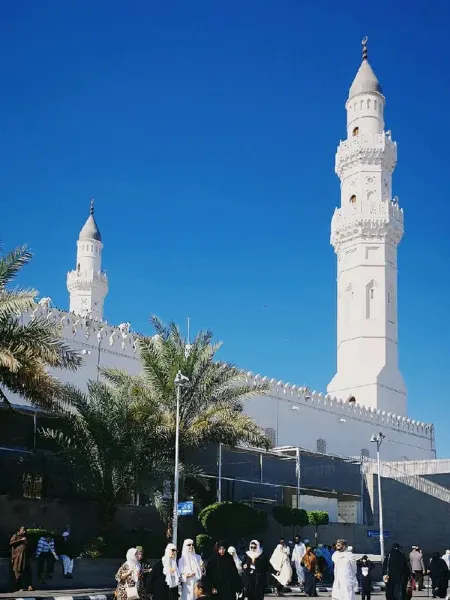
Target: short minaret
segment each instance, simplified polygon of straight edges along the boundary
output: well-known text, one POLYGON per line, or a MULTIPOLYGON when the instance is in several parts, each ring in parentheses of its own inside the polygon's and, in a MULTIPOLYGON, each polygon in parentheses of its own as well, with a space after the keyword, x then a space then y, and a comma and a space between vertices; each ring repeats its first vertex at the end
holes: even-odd
POLYGON ((397 247, 403 235, 403 211, 399 207, 397 198, 392 198, 392 176, 397 160, 397 148, 389 131, 384 131, 384 115, 385 101, 380 84, 367 59, 367 37, 363 41, 362 63, 351 86, 346 106, 347 114, 347 139, 340 142, 336 156, 335 170, 341 181, 341 206, 334 211, 331 228, 331 241, 337 256, 337 372, 328 387, 328 393, 344 400, 352 398, 362 405, 400 415, 406 415, 407 408, 405 384, 398 365, 397 270, 397 247))
POLYGON ((70 312, 80 316, 88 316, 96 320, 102 320, 104 300, 108 292, 108 283, 106 275, 101 269, 101 255, 103 247, 101 234, 94 217, 94 202, 92 199, 89 216, 80 232, 77 244, 77 256, 76 269, 67 274, 67 286, 70 296, 70 312))

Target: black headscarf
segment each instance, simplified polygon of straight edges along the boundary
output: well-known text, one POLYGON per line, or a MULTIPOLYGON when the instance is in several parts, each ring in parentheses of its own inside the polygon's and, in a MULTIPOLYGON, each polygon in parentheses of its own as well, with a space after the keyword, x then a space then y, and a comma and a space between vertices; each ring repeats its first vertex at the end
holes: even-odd
POLYGON ((207 572, 207 578, 211 587, 220 589, 223 585, 226 588, 231 588, 235 592, 239 592, 239 578, 236 566, 233 558, 227 551, 222 556, 218 551, 220 547, 227 549, 227 547, 225 543, 221 541, 216 544, 214 553, 208 563, 207 572))

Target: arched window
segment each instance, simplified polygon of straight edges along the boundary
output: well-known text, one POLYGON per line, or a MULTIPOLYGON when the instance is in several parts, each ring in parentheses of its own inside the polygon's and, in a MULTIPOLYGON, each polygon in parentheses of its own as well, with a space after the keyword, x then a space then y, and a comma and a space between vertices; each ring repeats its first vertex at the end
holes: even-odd
POLYGON ((377 100, 374 100, 374 110, 376 111, 378 107, 377 106, 377 100))
POLYGON ((378 304, 377 291, 377 287, 375 281, 371 280, 366 287, 366 319, 373 319, 377 317, 376 309, 378 304))
POLYGON ((367 108, 370 109, 371 105, 371 101, 369 98, 367 101, 367 108))
POLYGON ((320 438, 321 439, 317 439, 316 444, 316 450, 317 452, 325 454, 326 452, 327 445, 325 440, 320 438))
POLYGON ((356 196, 354 193, 352 196, 351 194, 350 200, 349 200, 351 204, 355 204, 356 202, 356 196))
POLYGON ((352 136, 354 137, 358 135, 359 133, 359 127, 355 127, 352 132, 352 136))
POLYGON ((356 398, 352 395, 350 396, 349 396, 348 400, 347 400, 349 404, 355 404, 356 402, 356 398))
POLYGON ((266 435, 271 441, 274 447, 275 445, 276 447, 276 433, 275 429, 269 427, 265 429, 265 433, 266 435))
POLYGON ((361 451, 361 457, 364 458, 368 458, 370 457, 370 453, 368 449, 364 448, 361 451))
POLYGON ((80 272, 80 263, 78 263, 77 267, 77 271, 80 272))

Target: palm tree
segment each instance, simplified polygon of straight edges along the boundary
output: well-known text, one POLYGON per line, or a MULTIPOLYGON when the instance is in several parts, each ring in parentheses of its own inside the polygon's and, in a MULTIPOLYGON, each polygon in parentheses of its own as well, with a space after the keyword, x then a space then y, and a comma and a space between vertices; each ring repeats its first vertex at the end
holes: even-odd
POLYGON ((58 401, 63 385, 48 372, 48 367, 75 370, 81 363, 81 358, 62 341, 60 327, 41 318, 31 319, 24 325, 21 315, 36 306, 35 301, 38 291, 31 289, 7 289, 21 269, 31 260, 32 256, 26 247, 19 247, 0 257, 0 397, 6 405, 11 406, 5 390, 19 394, 37 406, 44 409, 52 409, 58 401))
POLYGON ((157 423, 151 417, 142 422, 136 416, 138 401, 133 399, 133 391, 124 387, 114 387, 102 381, 89 381, 87 394, 67 385, 65 390, 64 405, 68 408, 60 412, 62 428, 40 430, 39 434, 49 442, 54 453, 48 460, 54 461, 65 469, 65 474, 76 484, 78 492, 96 500, 98 504, 100 529, 106 530, 110 527, 118 506, 129 502, 138 491, 152 497, 163 486, 163 476, 168 466, 157 454, 157 442, 153 434, 157 423))
MULTIPOLYGON (((176 424, 176 393, 175 378, 179 370, 189 379, 189 385, 182 390, 180 405, 180 461, 184 460, 191 449, 204 448, 220 443, 230 446, 235 446, 241 443, 258 447, 270 447, 271 442, 253 419, 244 413, 244 401, 252 396, 265 394, 269 388, 267 383, 247 384, 243 371, 232 364, 217 360, 216 355, 222 343, 212 343, 212 333, 204 330, 198 334, 192 344, 187 344, 175 322, 167 326, 154 316, 152 320, 156 335, 141 339, 139 344, 143 370, 141 374, 132 376, 117 370, 106 370, 103 374, 107 381, 119 387, 126 385, 140 401, 136 408, 141 422, 150 417, 156 425, 155 434, 159 441, 159 456, 173 465, 176 424)), ((191 472, 190 468, 186 465, 186 471, 191 472)))

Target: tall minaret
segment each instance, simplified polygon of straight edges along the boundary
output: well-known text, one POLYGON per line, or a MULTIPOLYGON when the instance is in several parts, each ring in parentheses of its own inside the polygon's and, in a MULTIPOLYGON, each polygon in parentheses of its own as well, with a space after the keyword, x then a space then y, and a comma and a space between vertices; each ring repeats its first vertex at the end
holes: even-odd
POLYGON ((399 207, 397 198, 392 198, 392 175, 397 159, 397 146, 392 140, 390 131, 384 132, 384 114, 385 101, 380 84, 368 61, 367 50, 367 38, 363 39, 362 63, 351 86, 346 104, 347 116, 347 139, 340 142, 336 155, 335 170, 341 181, 341 206, 334 211, 331 227, 331 241, 337 256, 337 372, 328 387, 328 394, 347 400, 352 397, 360 404, 400 415, 407 415, 406 387, 398 366, 397 273, 397 247, 403 235, 403 211, 399 207))
POLYGON ((101 234, 94 217, 94 201, 91 200, 90 213, 79 235, 77 243, 77 254, 76 269, 67 274, 67 286, 70 296, 70 312, 83 316, 89 316, 100 321, 103 317, 103 310, 104 300, 108 292, 108 283, 106 275, 101 269, 101 255, 103 247, 101 234))

